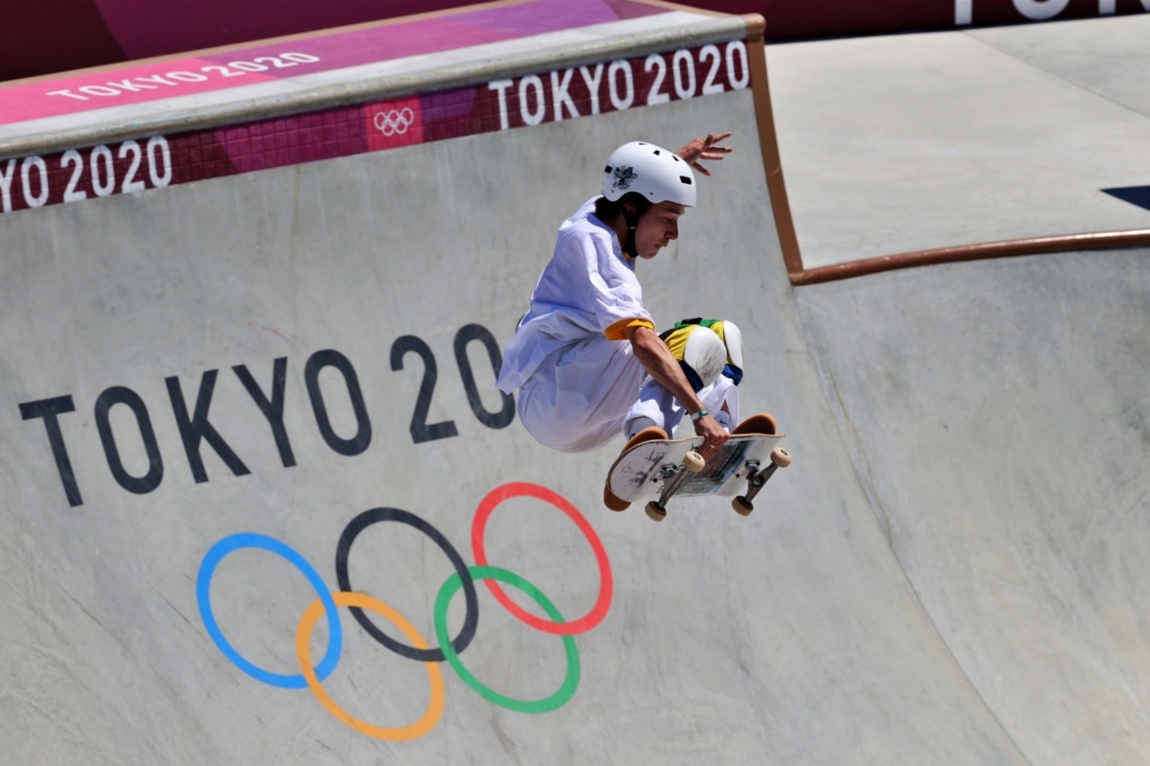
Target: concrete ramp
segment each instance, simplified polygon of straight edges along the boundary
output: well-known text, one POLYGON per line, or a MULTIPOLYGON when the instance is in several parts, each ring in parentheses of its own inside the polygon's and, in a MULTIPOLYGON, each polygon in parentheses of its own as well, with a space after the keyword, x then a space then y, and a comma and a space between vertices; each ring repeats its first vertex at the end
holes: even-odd
POLYGON ((1146 567, 1150 549, 1147 503, 1150 493, 1150 394, 1145 373, 1150 354, 1150 253, 1120 250, 1102 253, 1071 253, 915 270, 802 289, 797 300, 810 346, 860 481, 907 578, 963 672, 1031 763, 1141 763, 1149 754, 1146 711, 1150 709, 1146 567))
POLYGON ((535 83, 551 95, 552 70, 492 71, 490 80, 308 112, 82 146, 0 162, 41 206, 17 205, 0 217, 4 356, 0 357, 0 596, 7 615, 0 628, 0 752, 5 763, 328 764, 386 763, 1063 764, 1140 762, 1150 754, 1146 706, 1147 399, 1143 373, 1148 359, 1146 254, 1076 255, 926 269, 793 290, 783 256, 786 229, 757 25, 673 10, 645 34, 633 4, 613 2, 626 35, 603 19, 557 49, 574 84, 610 71, 647 93, 664 66, 666 102, 592 111, 590 92, 573 98, 579 117, 550 101, 540 124, 469 120, 504 94, 536 116, 535 83), (745 520, 720 501, 673 504, 663 524, 601 507, 601 483, 617 448, 565 457, 535 445, 493 384, 500 357, 565 216, 596 192, 601 161, 617 144, 640 137, 669 146, 728 128, 737 153, 705 179, 677 243, 640 272, 659 326, 697 314, 735 319, 747 338, 743 407, 777 414, 797 462, 771 482, 745 520), (375 144, 406 108, 425 116, 423 140, 375 144), (138 148, 165 184, 123 187, 134 149, 138 148), (74 165, 87 177, 87 199, 63 201, 74 165), (120 183, 103 197, 105 151, 120 183), (617 46, 597 60, 586 39, 617 46), (42 188, 35 157, 54 173, 42 188))

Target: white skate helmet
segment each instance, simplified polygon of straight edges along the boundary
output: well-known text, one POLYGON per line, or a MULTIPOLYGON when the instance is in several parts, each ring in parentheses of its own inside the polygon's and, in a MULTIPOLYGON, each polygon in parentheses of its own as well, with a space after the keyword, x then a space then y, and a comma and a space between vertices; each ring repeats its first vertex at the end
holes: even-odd
POLYGON ((615 150, 607 160, 602 183, 602 195, 611 201, 616 201, 629 192, 638 192, 654 204, 666 201, 692 208, 696 203, 696 189, 694 175, 689 165, 673 152, 650 143, 635 141, 624 145, 615 150))

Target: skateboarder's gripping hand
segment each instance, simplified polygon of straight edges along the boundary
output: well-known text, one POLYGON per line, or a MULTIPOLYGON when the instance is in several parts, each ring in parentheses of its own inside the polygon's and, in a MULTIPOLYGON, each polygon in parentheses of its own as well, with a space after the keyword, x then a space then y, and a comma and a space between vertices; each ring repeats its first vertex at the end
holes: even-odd
POLYGON ((720 425, 716 419, 708 414, 693 421, 696 434, 704 438, 704 442, 699 451, 702 457, 708 460, 719 452, 721 447, 729 438, 728 432, 720 425))

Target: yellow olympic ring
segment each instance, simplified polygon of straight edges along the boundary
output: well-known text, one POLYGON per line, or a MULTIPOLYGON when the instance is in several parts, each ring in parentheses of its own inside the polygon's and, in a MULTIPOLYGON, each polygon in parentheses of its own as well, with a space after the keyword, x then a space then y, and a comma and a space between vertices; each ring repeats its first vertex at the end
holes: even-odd
MULTIPOLYGON (((439 665, 434 662, 427 662, 431 693, 428 708, 422 719, 408 726, 396 728, 387 728, 366 723, 346 712, 333 701, 319 681, 310 656, 309 641, 315 624, 324 612, 324 603, 317 598, 305 611, 297 629, 296 646, 297 656, 308 686, 328 711, 341 722, 359 732, 382 740, 401 741, 416 739, 425 735, 437 724, 445 705, 445 687, 439 665)), ((411 623, 391 607, 376 599, 365 594, 341 591, 332 594, 336 605, 357 607, 371 611, 383 617, 398 627, 418 649, 428 649, 428 644, 411 623)))

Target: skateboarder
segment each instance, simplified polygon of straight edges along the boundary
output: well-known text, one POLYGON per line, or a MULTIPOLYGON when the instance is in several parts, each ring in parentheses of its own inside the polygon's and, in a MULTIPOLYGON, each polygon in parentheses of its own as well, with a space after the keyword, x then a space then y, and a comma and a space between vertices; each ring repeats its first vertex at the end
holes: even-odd
POLYGON ((652 259, 678 235, 679 218, 696 203, 695 169, 708 176, 700 160, 719 160, 731 149, 719 145, 730 132, 693 140, 676 153, 647 142, 632 142, 619 147, 606 162, 600 196, 590 200, 560 226, 554 252, 537 283, 529 307, 505 351, 497 386, 507 393, 519 389, 518 415, 535 440, 558 451, 575 452, 599 447, 621 433, 630 438, 646 428, 658 429, 654 437, 666 438, 686 412, 704 442, 699 451, 707 459, 727 440, 731 422, 737 422, 737 395, 734 388, 742 374, 741 337, 734 323, 691 320, 660 337, 644 304, 635 268, 638 259, 652 259))

